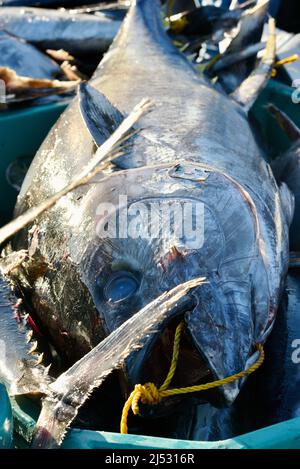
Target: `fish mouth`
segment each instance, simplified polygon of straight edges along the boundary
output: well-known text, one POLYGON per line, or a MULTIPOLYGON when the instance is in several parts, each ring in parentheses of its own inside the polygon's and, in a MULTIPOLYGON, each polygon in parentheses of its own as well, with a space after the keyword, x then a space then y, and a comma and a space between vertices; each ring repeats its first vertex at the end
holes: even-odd
MULTIPOLYGON (((172 389, 177 388, 182 389, 193 386, 198 386, 216 379, 213 374, 205 357, 196 346, 188 330, 185 326, 181 333, 179 345, 179 351, 174 374, 168 388, 172 389)), ((141 365, 140 370, 141 383, 154 383, 158 389, 162 386, 166 379, 171 368, 176 330, 178 325, 183 321, 183 317, 173 318, 156 339, 148 355, 141 365)), ((162 416, 172 412, 173 408, 181 405, 187 399, 192 396, 200 402, 206 403, 208 402, 217 407, 222 406, 223 402, 222 396, 216 388, 211 390, 177 395, 163 399, 159 405, 151 406, 143 406, 142 415, 149 416, 162 416)))
MULTIPOLYGON (((177 326, 184 321, 185 316, 192 313, 192 311, 187 311, 175 317, 171 318, 169 322, 165 324, 163 329, 158 332, 155 338, 146 350, 139 351, 136 355, 130 357, 126 363, 128 383, 128 395, 135 384, 153 383, 159 389, 165 381, 169 373, 172 362, 174 343, 177 326)), ((195 342, 187 327, 184 326, 180 336, 179 347, 179 351, 174 374, 170 383, 167 389, 182 388, 201 385, 218 379, 212 371, 206 358, 195 342)), ((180 406, 191 396, 198 399, 199 403, 209 403, 216 407, 223 407, 226 403, 223 394, 217 387, 211 390, 175 395, 162 399, 159 404, 154 405, 140 404, 140 415, 143 417, 157 418, 165 416, 173 412, 175 408, 180 406)))
MULTIPOLYGON (((193 299, 193 305, 173 315, 170 311, 168 321, 164 323, 146 347, 132 355, 126 363, 128 382, 130 391, 137 384, 154 383, 158 389, 162 386, 170 369, 176 328, 182 320, 184 323, 175 372, 168 388, 184 388, 208 383, 231 376, 246 369, 249 362, 255 358, 255 348, 253 344, 253 327, 251 321, 251 302, 247 302, 247 293, 245 288, 244 297, 239 290, 238 295, 230 304, 223 290, 211 279, 187 295, 193 299)), ((215 407, 223 407, 231 405, 238 395, 245 380, 235 380, 229 384, 207 390, 201 390, 164 397, 157 405, 143 405, 142 415, 155 417, 164 415, 174 410, 174 405, 179 405, 191 395, 203 403, 208 403, 215 407)), ((230 297, 236 292, 236 285, 232 285, 230 292, 230 297)))
MULTIPOLYGON (((183 388, 187 386, 192 386, 203 383, 208 379, 213 378, 205 358, 198 352, 188 331, 185 327, 181 334, 179 345, 179 352, 174 375, 171 382, 172 387, 177 388, 183 388)), ((176 329, 182 318, 177 318, 172 320, 162 332, 155 342, 149 355, 143 363, 141 371, 141 377, 144 383, 152 380, 158 386, 162 385, 166 378, 171 366, 176 329)))

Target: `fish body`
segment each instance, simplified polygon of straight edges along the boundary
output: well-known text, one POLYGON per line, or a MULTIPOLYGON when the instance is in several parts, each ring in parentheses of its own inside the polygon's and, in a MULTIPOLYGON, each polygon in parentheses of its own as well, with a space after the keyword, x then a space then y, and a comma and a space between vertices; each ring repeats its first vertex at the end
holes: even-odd
POLYGON ((27 76, 34 78, 43 78, 52 79, 62 74, 60 67, 52 60, 47 56, 30 44, 19 38, 11 35, 4 31, 0 31, 0 67, 7 67, 14 70, 18 75, 27 76))
MULTIPOLYGON (((137 0, 131 7, 119 35, 100 64, 90 84, 82 86, 80 99, 73 102, 52 130, 37 154, 26 177, 18 199, 16 215, 37 204, 66 185, 91 158, 97 148, 110 134, 122 117, 142 98, 149 97, 155 105, 153 111, 141 118, 140 132, 129 140, 123 155, 113 158, 108 171, 98 175, 93 182, 70 194, 40 218, 34 235, 35 255, 43 259, 48 267, 44 275, 29 282, 28 298, 58 350, 70 361, 84 354, 138 311, 165 291, 192 278, 203 276, 208 281, 193 293, 197 299, 197 306, 184 314, 185 330, 177 373, 172 384, 178 386, 193 385, 208 379, 222 378, 243 370, 257 358, 255 344, 266 340, 273 326, 288 265, 288 230, 293 210, 293 198, 285 185, 278 186, 252 132, 245 108, 218 90, 204 77, 199 75, 171 43, 161 25, 158 1, 137 0), (149 236, 149 226, 159 225, 162 231, 168 222, 163 207, 171 205, 190 208, 191 223, 197 223, 195 243, 188 235, 149 236), (137 236, 104 231, 128 208, 130 229, 142 229, 137 236), (134 213, 145 208, 156 212, 156 222, 145 217, 135 224, 134 213), (198 224, 195 212, 203 221, 198 224)), ((153 381, 160 385, 169 369, 175 323, 173 321, 157 338, 127 359, 127 378, 130 386, 138 382, 153 381)), ((242 383, 236 382, 215 393, 202 394, 202 399, 220 405, 233 403, 239 392, 242 383)), ((14 249, 29 248, 33 242, 33 232, 25 230, 13 242, 14 249)), ((173 407, 166 402, 164 411, 173 407)))
POLYGON ((240 22, 238 26, 238 33, 232 40, 226 49, 223 55, 213 68, 214 71, 218 77, 218 81, 228 94, 232 93, 245 79, 250 74, 254 67, 256 62, 257 49, 255 49, 261 41, 263 29, 269 5, 269 0, 258 2, 254 7, 247 10, 242 14, 240 22), (233 60, 233 62, 225 67, 226 59, 233 60), (249 57, 243 57, 246 51, 250 52, 249 57), (218 71, 217 68, 223 64, 223 69, 218 71))
MULTIPOLYGON (((266 345, 266 359, 261 369, 250 377, 248 383, 242 391, 233 407, 234 413, 229 420, 234 424, 231 437, 233 437, 296 418, 300 416, 300 406, 298 390, 299 384, 299 363, 300 359, 299 350, 299 320, 300 280, 298 270, 290 270, 287 276, 285 290, 278 314, 271 334, 266 345), (256 396, 254 400, 252 395, 256 396)), ((221 433, 221 438, 225 435, 221 433)))
POLYGON ((217 409, 199 404, 195 401, 187 402, 184 411, 175 416, 174 420, 170 424, 170 416, 164 423, 168 433, 164 436, 180 439, 188 439, 198 441, 215 441, 229 439, 295 418, 300 416, 300 403, 298 390, 300 377, 299 373, 300 351, 299 332, 300 276, 296 269, 288 273, 284 293, 278 314, 272 331, 265 347, 266 357, 265 361, 261 368, 248 379, 247 385, 243 388, 234 404, 229 409, 217 409))
POLYGON ((95 16, 86 14, 78 14, 73 12, 36 8, 1 7, 0 12, 0 28, 11 34, 17 35, 39 48, 44 49, 63 49, 76 56, 80 56, 88 54, 99 54, 107 50, 117 33, 121 23, 121 20, 112 20, 109 16, 99 13, 95 16))

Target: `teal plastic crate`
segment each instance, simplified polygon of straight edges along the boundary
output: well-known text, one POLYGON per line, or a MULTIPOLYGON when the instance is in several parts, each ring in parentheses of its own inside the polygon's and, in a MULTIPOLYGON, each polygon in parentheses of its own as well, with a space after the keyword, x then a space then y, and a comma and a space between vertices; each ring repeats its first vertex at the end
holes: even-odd
POLYGON ((33 158, 37 150, 46 136, 49 130, 58 118, 67 105, 66 101, 58 103, 44 105, 18 110, 0 112, 0 223, 1 225, 10 218, 16 201, 17 191, 7 182, 7 170, 10 164, 19 161, 22 165, 22 161, 26 164, 33 158))
MULTIPOLYGON (((158 438, 140 435, 122 435, 113 433, 74 429, 69 430, 63 443, 63 448, 88 448, 139 449, 143 448, 160 449, 253 449, 300 449, 300 444, 300 417, 227 440, 214 442, 189 441, 172 439, 158 438)), ((17 195, 8 185, 5 179, 6 168, 15 159, 25 157, 32 157, 52 125, 67 105, 63 103, 38 107, 20 111, 0 113, 0 147, 1 151, 0 180, 0 189, 3 202, 1 211, 6 217, 10 215, 17 195)), ((269 144, 267 154, 270 159, 288 148, 289 141, 272 118, 265 109, 267 103, 272 102, 285 111, 300 127, 300 107, 292 101, 293 90, 289 87, 272 80, 257 101, 252 111, 253 116, 269 144)), ((15 433, 14 446, 21 448, 28 447, 34 430, 39 410, 35 402, 27 398, 12 399, 12 411, 4 390, 0 386, 0 398, 2 403, 0 417, 0 436, 3 446, 9 447, 12 443, 11 436, 11 426, 8 433, 3 432, 3 423, 6 418, 11 422, 11 411, 13 415, 15 433)))
MULTIPOLYGON (((135 434, 124 435, 109 432, 85 430, 74 428, 69 430, 62 444, 63 449, 166 449, 300 449, 300 417, 285 422, 274 425, 230 439, 212 442, 192 441, 167 438, 160 438, 142 435, 133 435, 135 434)), ((19 434, 14 443, 19 448, 24 448, 28 447, 30 441, 35 427, 36 419, 38 415, 37 407, 27 397, 12 401, 15 431, 19 434)))
POLYGON ((0 384, 0 404, 1 402, 0 409, 0 449, 12 447, 13 439, 13 424, 12 411, 10 401, 4 385, 0 384))
POLYGON ((269 150, 268 155, 269 159, 272 159, 289 148, 291 143, 286 135, 279 127, 273 116, 266 110, 266 106, 268 103, 272 103, 276 104, 278 108, 285 111, 300 128, 300 105, 293 102, 293 94, 296 90, 286 85, 280 83, 274 80, 270 80, 267 86, 260 95, 251 111, 254 116, 265 140, 269 144, 268 149, 269 150))

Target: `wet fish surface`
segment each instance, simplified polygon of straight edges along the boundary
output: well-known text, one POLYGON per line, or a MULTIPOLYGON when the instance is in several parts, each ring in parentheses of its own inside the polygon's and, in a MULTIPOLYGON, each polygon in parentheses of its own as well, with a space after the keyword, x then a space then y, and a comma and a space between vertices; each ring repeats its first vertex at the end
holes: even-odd
POLYGON ((31 76, 33 78, 46 78, 51 79, 62 75, 62 71, 56 63, 47 56, 30 44, 19 38, 11 35, 4 31, 0 31, 0 67, 8 67, 14 70, 19 75, 31 76))
MULTIPOLYGON (((229 98, 195 70, 170 42, 160 23, 159 2, 150 0, 136 0, 131 7, 120 33, 98 68, 90 84, 81 86, 80 99, 73 102, 52 130, 36 156, 26 177, 18 199, 16 215, 37 204, 69 183, 122 120, 122 112, 126 113, 146 95, 156 104, 153 111, 141 118, 139 133, 130 139, 122 155, 112 159, 109 171, 66 197, 40 218, 34 229, 24 230, 12 243, 14 249, 29 249, 49 267, 42 275, 34 278, 27 274, 27 285, 22 285, 27 298, 60 354, 71 363, 82 356, 136 313, 164 292, 193 278, 205 277, 207 282, 192 292, 198 304, 183 314, 185 329, 177 371, 172 386, 188 386, 231 375, 244 369, 257 359, 256 344, 265 342, 273 326, 282 292, 289 259, 288 230, 293 214, 293 198, 285 184, 277 185, 270 167, 264 160, 249 123, 247 114, 252 98, 253 82, 258 83, 255 73, 229 98), (120 197, 128 211, 155 204, 201 204, 204 217, 203 240, 194 245, 187 236, 140 236, 115 236, 104 229, 120 211, 120 197)), ((125 378, 129 390, 134 383, 152 381, 160 385, 169 369, 175 328, 180 318, 172 318, 167 326, 141 349, 128 357, 125 378)), ((214 391, 201 394, 200 399, 216 406, 232 404, 239 393, 242 383, 236 382, 214 391)), ((178 398, 170 399, 147 411, 153 416, 170 412, 178 398)), ((167 221, 158 205, 154 205, 158 222, 164 227, 167 221)), ((267 79, 273 67, 271 60, 265 67, 267 79)))
POLYGON ((12 7, 7 8, 3 7, 0 10, 0 28, 11 34, 17 35, 29 42, 42 49, 63 49, 72 54, 77 55, 81 55, 97 53, 98 54, 107 50, 113 40, 119 29, 121 22, 120 20, 112 20, 109 16, 100 13, 96 16, 65 11, 26 7, 22 8, 12 7))

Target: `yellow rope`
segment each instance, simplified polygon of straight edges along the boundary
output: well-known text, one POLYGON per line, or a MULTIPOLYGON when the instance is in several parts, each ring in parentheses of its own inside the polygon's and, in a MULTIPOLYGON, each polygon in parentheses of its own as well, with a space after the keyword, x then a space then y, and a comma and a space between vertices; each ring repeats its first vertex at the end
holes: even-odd
POLYGON ((294 62, 299 60, 299 56, 298 54, 294 54, 276 62, 272 71, 272 77, 275 77, 277 74, 277 69, 284 65, 286 65, 294 62))
POLYGON ((183 388, 179 388, 167 389, 175 373, 177 365, 179 353, 180 339, 184 325, 183 321, 177 326, 175 334, 172 357, 170 369, 164 382, 158 389, 154 383, 147 383, 143 385, 137 384, 125 403, 123 408, 120 426, 120 432, 124 434, 128 433, 127 419, 131 407, 134 416, 139 413, 139 401, 145 404, 157 404, 164 398, 169 396, 207 390, 213 388, 228 384, 249 375, 258 369, 264 361, 264 352, 262 344, 257 344, 257 348, 259 352, 259 356, 256 362, 247 369, 226 378, 207 383, 200 385, 191 386, 183 388))

